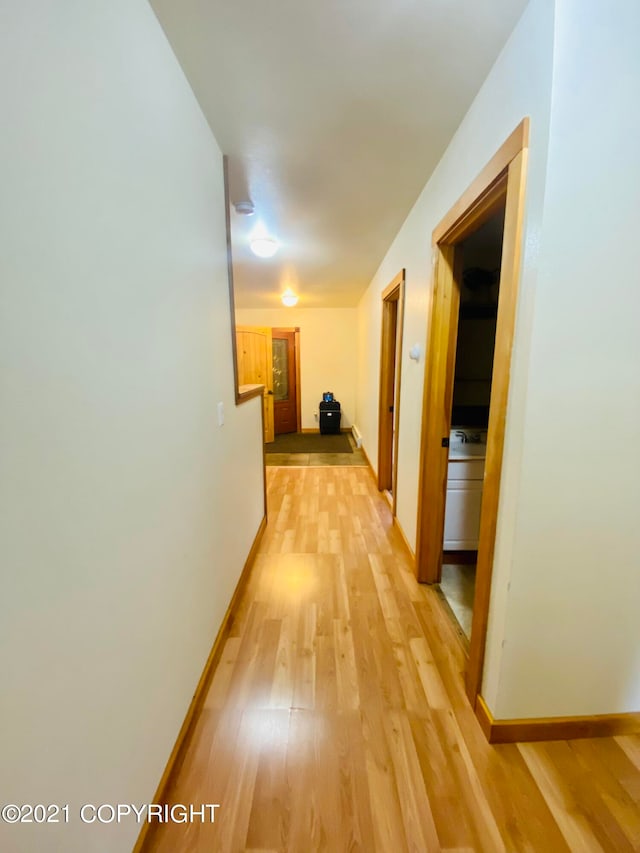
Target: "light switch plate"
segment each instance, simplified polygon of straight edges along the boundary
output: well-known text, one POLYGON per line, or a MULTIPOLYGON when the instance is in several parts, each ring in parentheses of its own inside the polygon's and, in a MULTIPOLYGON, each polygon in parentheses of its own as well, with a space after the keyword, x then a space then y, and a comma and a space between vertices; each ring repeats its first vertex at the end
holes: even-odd
POLYGON ((223 402, 218 402, 217 407, 217 412, 218 426, 223 426, 225 421, 224 414, 224 406, 223 402))

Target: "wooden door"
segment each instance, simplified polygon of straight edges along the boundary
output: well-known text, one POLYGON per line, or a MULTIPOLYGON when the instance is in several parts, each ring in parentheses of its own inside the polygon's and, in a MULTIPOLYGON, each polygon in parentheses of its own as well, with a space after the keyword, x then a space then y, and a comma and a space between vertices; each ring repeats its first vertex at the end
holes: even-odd
POLYGON ((269 327, 236 326, 236 336, 238 371, 238 382, 240 386, 254 384, 260 384, 264 386, 263 400, 264 418, 264 442, 273 442, 274 436, 273 377, 271 364, 272 342, 272 333, 269 327))
POLYGON ((290 330, 272 329, 272 358, 274 401, 274 429, 275 435, 297 432, 297 398, 298 398, 295 332, 290 330))

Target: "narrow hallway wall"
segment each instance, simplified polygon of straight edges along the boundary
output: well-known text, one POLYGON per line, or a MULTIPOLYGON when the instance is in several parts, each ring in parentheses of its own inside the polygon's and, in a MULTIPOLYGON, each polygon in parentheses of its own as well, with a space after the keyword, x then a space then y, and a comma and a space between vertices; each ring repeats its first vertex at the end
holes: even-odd
POLYGON ((595 0, 557 0, 555 50, 548 166, 538 282, 529 369, 522 474, 502 670, 495 708, 500 717, 640 712, 640 537, 638 527, 640 500, 640 339, 637 328, 640 314, 638 215, 640 168, 637 154, 640 137, 640 116, 634 107, 640 84, 640 54, 637 49, 640 7, 634 0, 616 0, 605 5, 595 0))
POLYGON ((0 825, 0 848, 18 853, 63 850, 73 853, 130 851, 140 828, 133 819, 102 826, 82 824, 77 810, 84 803, 150 803, 264 512, 259 399, 235 409, 231 356, 221 153, 151 10, 144 0, 76 3, 24 1, 0 12, 0 85, 4 127, 0 139, 0 295, 0 540, 2 573, 0 667, 2 714, 0 785, 4 802, 70 804, 69 824, 0 825), (225 404, 226 425, 217 427, 217 402, 225 404))
POLYGON ((407 302, 399 451, 398 518, 411 544, 415 544, 423 365, 408 361, 408 348, 417 341, 424 348, 430 302, 430 241, 433 228, 525 114, 531 118, 524 253, 512 367, 488 635, 482 694, 496 719, 627 713, 640 711, 638 528, 640 445, 636 438, 640 399, 637 317, 639 313, 637 215, 640 179, 636 150, 640 127, 637 111, 631 110, 640 80, 640 61, 634 40, 640 26, 640 8, 631 0, 612 3, 532 0, 442 159, 405 222, 359 306, 359 357, 357 422, 370 458, 376 459, 376 369, 379 358, 379 299, 386 282, 403 266, 407 269, 407 302))
POLYGON ((406 219, 358 307, 358 366, 356 423, 364 438, 364 446, 370 459, 377 460, 377 417, 380 338, 381 292, 402 267, 406 268, 406 293, 398 463, 397 516, 410 545, 415 548, 425 347, 431 301, 432 231, 525 115, 531 120, 524 261, 514 349, 495 561, 487 663, 485 677, 493 690, 499 675, 513 534, 516 521, 526 392, 528 352, 534 307, 549 128, 553 50, 554 5, 552 0, 532 0, 489 74, 441 160, 406 219), (408 351, 417 342, 421 348, 420 362, 409 360, 408 351))

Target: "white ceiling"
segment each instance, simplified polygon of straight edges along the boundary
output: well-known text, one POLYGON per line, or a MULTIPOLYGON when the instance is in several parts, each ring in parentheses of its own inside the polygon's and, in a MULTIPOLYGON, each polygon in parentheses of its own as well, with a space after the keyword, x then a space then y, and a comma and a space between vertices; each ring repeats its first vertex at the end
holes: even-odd
POLYGON ((223 151, 229 155, 231 201, 252 200, 256 215, 242 218, 231 209, 236 303, 243 307, 278 307, 281 292, 289 285, 300 295, 299 307, 354 306, 371 279, 392 240, 439 159, 526 4, 526 0, 235 0, 150 0, 223 151), (263 227, 280 242, 279 252, 270 260, 257 260, 247 247, 251 230, 263 227))

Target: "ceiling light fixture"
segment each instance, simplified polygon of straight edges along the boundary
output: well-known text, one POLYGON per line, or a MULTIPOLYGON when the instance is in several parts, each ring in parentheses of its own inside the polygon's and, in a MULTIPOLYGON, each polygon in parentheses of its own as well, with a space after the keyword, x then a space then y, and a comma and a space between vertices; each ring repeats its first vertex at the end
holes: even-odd
POLYGON ((278 243, 274 239, 267 237, 256 237, 250 241, 250 248, 255 255, 261 258, 270 258, 275 254, 278 248, 278 243))
POLYGON ((253 203, 249 200, 235 202, 234 205, 236 212, 241 215, 249 216, 253 215, 255 211, 255 207, 253 203))
POLYGON ((289 288, 281 295, 281 302, 287 307, 293 307, 297 304, 298 300, 298 296, 289 288))

